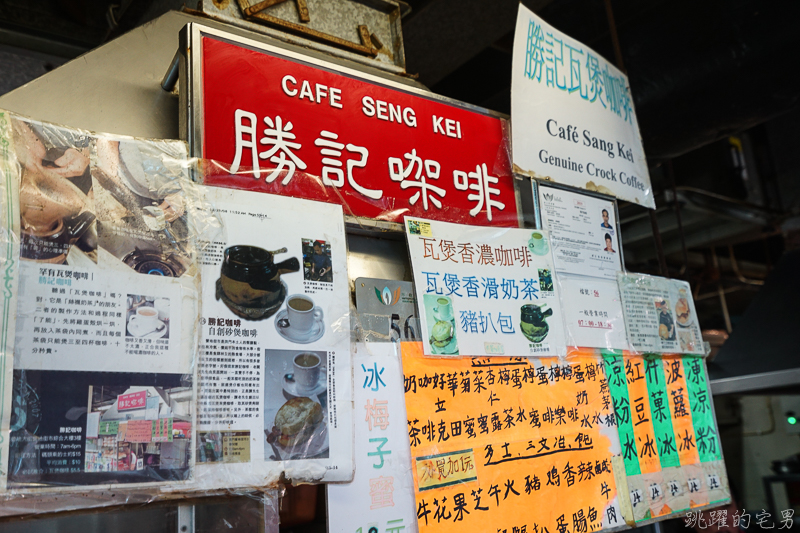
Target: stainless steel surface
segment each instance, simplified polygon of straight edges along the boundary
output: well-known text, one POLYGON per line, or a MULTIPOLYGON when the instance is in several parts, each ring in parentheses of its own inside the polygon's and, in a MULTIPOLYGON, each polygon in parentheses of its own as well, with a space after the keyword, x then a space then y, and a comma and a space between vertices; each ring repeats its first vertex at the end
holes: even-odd
MULTIPOLYGON (((320 52, 291 45, 270 37, 184 13, 170 12, 147 24, 137 28, 104 45, 85 54, 42 76, 22 87, 0 97, 0 108, 12 111, 38 119, 95 131, 140 137, 174 139, 179 137, 179 112, 178 97, 163 90, 160 85, 178 47, 178 34, 187 23, 201 21, 209 28, 226 29, 232 35, 247 37, 252 42, 270 43, 275 49, 291 51, 319 58, 325 57, 330 62, 356 66, 354 62, 324 55, 320 52)), ((365 65, 357 65, 363 70, 392 79, 398 85, 409 84, 421 91, 421 84, 407 78, 402 78, 365 65)))
POLYGON ((716 395, 733 394, 793 386, 800 384, 800 368, 794 368, 794 369, 743 375, 725 378, 710 379, 711 392, 716 395))
POLYGON ((126 533, 175 533, 177 507, 156 506, 140 509, 101 513, 81 514, 30 519, 22 521, 6 522, 0 522, 0 530, 4 533, 50 533, 79 532, 88 533, 103 532, 126 533))
POLYGON ((362 277, 388 279, 402 281, 414 281, 409 261, 407 245, 405 240, 380 239, 358 235, 348 234, 347 238, 348 248, 348 275, 352 289, 357 278, 362 277))

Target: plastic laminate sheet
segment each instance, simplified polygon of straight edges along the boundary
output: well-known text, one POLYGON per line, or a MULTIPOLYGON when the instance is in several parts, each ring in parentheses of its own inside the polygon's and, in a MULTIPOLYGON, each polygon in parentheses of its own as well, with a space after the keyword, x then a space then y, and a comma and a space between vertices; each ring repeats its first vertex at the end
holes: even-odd
POLYGON ((19 286, 13 366, 13 396, 8 430, 9 452, 3 459, 10 493, 67 491, 121 487, 139 488, 184 483, 191 479, 194 460, 196 318, 198 314, 199 284, 196 235, 217 226, 200 203, 188 175, 185 144, 175 141, 151 141, 80 131, 2 113, 3 139, 8 147, 2 163, 7 186, 18 187, 19 286))
POLYGON ((344 221, 341 206, 226 188, 206 187, 205 194, 224 226, 224 234, 206 246, 200 261, 203 277, 201 329, 197 479, 192 490, 227 488, 257 488, 276 485, 283 474, 295 483, 306 482, 348 481, 353 477, 353 433, 351 395, 350 323, 344 221))

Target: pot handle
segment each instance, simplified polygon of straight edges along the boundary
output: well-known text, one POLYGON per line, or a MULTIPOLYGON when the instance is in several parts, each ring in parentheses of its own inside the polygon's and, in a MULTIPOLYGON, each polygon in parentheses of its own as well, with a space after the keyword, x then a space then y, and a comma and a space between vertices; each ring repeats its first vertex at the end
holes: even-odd
POLYGON ((293 257, 275 265, 276 266, 278 275, 286 273, 297 272, 300 268, 300 264, 298 259, 293 257))

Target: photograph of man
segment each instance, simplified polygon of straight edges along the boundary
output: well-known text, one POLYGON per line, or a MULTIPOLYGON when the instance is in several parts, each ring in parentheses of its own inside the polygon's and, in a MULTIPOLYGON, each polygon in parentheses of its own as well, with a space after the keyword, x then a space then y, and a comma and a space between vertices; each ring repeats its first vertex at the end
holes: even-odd
POLYGON ((613 249, 612 244, 613 240, 610 234, 606 233, 605 236, 605 241, 606 245, 604 249, 607 252, 611 253, 615 253, 617 252, 613 249))
POLYGON ((311 259, 311 279, 318 281, 331 282, 332 280, 331 270, 332 266, 330 256, 323 251, 323 244, 319 241, 315 241, 313 245, 313 253, 311 259))
POLYGON ((613 229, 613 227, 609 222, 609 214, 608 210, 604 209, 601 211, 603 221, 600 227, 607 229, 613 229))

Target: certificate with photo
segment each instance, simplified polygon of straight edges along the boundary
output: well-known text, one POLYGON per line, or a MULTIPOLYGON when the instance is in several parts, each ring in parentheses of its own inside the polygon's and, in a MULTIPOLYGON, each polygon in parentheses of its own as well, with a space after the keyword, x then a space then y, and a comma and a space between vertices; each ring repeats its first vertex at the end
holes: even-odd
POLYGON ((535 185, 539 203, 543 227, 549 230, 553 247, 553 259, 557 273, 568 345, 581 347, 611 349, 629 349, 620 296, 616 280, 617 273, 622 271, 621 249, 615 201, 548 185, 537 181, 535 185))

